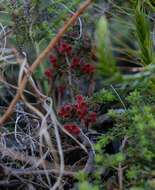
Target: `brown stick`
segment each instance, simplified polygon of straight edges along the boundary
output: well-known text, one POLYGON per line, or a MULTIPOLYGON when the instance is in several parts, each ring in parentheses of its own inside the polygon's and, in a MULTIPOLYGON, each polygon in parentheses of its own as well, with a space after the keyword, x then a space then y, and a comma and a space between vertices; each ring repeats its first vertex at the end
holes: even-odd
MULTIPOLYGON (((9 167, 3 166, 1 166, 3 169, 4 174, 7 175, 11 175, 18 176, 25 175, 23 176, 28 175, 45 175, 45 173, 51 174, 55 173, 53 174, 59 174, 59 170, 57 169, 52 169, 54 168, 43 170, 30 168, 26 169, 28 168, 24 169, 20 168, 21 169, 14 169, 9 167)), ((75 176, 76 172, 71 171, 67 170, 65 170, 64 173, 65 176, 69 176, 71 177, 75 176)))
POLYGON ((43 169, 44 167, 44 166, 49 169, 53 168, 53 167, 52 163, 45 160, 41 160, 39 159, 41 158, 37 157, 30 156, 24 153, 17 151, 14 150, 10 148, 4 147, 0 147, 0 151, 4 157, 5 156, 11 158, 13 160, 17 160, 31 165, 32 166, 36 166, 37 163, 39 163, 37 167, 43 169))
MULTIPOLYGON (((4 169, 3 170, 2 173, 4 172, 5 175, 34 175, 45 174, 45 171, 49 173, 59 174, 59 169, 54 167, 53 163, 50 162, 46 160, 39 161, 42 160, 38 157, 30 156, 18 151, 12 150, 14 149, 4 147, 0 147, 0 152, 2 153, 3 157, 6 156, 10 158, 15 161, 17 160, 28 164, 32 166, 32 168, 30 169, 16 169, 10 168, 1 164, 0 165, 0 170, 4 169), (35 167, 38 161, 39 163, 38 167, 37 165, 37 169, 36 171, 35 167), (45 169, 44 167, 46 167, 46 171, 45 169), (43 170, 40 170, 41 169, 43 170)), ((73 177, 75 174, 75 172, 69 170, 69 167, 66 167, 64 173, 64 175, 71 176, 73 177)))
POLYGON ((10 104, 7 110, 4 115, 0 118, 0 126, 10 117, 13 111, 14 106, 15 106, 17 101, 20 99, 21 95, 23 92, 25 87, 28 80, 28 78, 36 69, 39 65, 43 63, 43 62, 46 58, 57 43, 66 31, 67 31, 68 27, 72 25, 78 18, 86 9, 93 1, 94 0, 86 0, 79 9, 70 19, 60 30, 57 35, 53 38, 47 47, 37 58, 31 66, 28 74, 24 76, 24 77, 20 85, 16 95, 10 104))

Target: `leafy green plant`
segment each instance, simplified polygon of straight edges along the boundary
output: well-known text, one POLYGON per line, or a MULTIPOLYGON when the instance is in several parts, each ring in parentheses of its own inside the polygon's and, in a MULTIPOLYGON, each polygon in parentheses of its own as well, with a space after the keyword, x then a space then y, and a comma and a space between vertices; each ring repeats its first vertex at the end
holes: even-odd
POLYGON ((101 17, 98 23, 97 28, 96 35, 97 49, 99 61, 100 63, 98 67, 100 72, 104 75, 106 76, 110 76, 114 74, 116 71, 115 59, 113 57, 111 47, 109 35, 109 32, 108 23, 105 17, 101 17))
POLYGON ((144 65, 148 65, 148 64, 152 63, 152 62, 154 58, 153 48, 153 44, 151 36, 151 32, 150 25, 148 18, 142 7, 141 3, 138 3, 138 4, 135 10, 135 14, 136 30, 138 41, 138 42, 140 49, 140 54, 141 60, 144 65))

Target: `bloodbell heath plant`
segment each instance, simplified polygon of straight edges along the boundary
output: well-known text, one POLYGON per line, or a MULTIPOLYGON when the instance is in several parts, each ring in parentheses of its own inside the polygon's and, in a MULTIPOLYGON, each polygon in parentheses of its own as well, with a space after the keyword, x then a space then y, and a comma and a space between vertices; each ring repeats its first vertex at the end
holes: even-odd
POLYGON ((96 70, 95 66, 94 66, 90 64, 86 64, 82 66, 81 70, 83 74, 89 74, 87 75, 93 74, 96 70))
POLYGON ((75 69, 75 70, 79 68, 80 66, 80 59, 77 57, 73 57, 71 63, 70 67, 72 68, 70 69, 75 69))
POLYGON ((47 78, 50 79, 52 78, 53 74, 53 70, 51 68, 47 68, 44 73, 47 78))
POLYGON ((70 44, 66 42, 61 42, 59 47, 58 50, 60 54, 67 54, 68 56, 71 55, 72 51, 72 47, 71 44, 70 44))
POLYGON ((58 114, 60 117, 65 118, 71 117, 71 113, 72 114, 74 110, 72 109, 74 109, 72 105, 70 104, 66 104, 62 106, 58 112, 58 114))
POLYGON ((76 124, 70 123, 65 125, 64 124, 64 128, 71 134, 75 136, 78 136, 80 133, 80 129, 76 124))
POLYGON ((49 57, 50 62, 54 68, 57 68, 58 66, 57 60, 58 61, 56 56, 52 55, 49 57))

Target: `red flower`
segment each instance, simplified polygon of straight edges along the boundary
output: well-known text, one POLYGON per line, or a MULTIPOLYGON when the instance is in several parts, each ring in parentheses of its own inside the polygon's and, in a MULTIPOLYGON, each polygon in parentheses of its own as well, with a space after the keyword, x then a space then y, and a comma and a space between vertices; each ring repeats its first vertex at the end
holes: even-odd
POLYGON ((70 68, 71 67, 73 69, 75 69, 79 67, 80 65, 80 59, 76 57, 75 56, 72 60, 70 68))
POLYGON ((84 97, 80 95, 77 95, 76 98, 76 102, 77 102, 75 106, 76 107, 76 111, 78 115, 79 118, 82 119, 84 118, 88 111, 88 107, 84 100, 84 97))
POLYGON ((78 116, 80 119, 83 119, 87 113, 88 109, 86 105, 82 105, 84 106, 80 106, 80 107, 76 109, 78 116))
POLYGON ((95 72, 96 70, 95 66, 94 66, 90 64, 86 64, 81 68, 83 69, 81 69, 84 74, 91 74, 95 72))
POLYGON ((64 127, 70 134, 75 135, 79 135, 80 133, 80 129, 77 125, 73 124, 68 124, 64 125, 64 127))
POLYGON ((65 54, 70 55, 72 52, 72 46, 69 44, 65 42, 61 43, 59 48, 58 49, 59 53, 67 53, 65 54))
POLYGON ((53 70, 48 68, 47 68, 44 73, 47 78, 52 78, 53 74, 53 70))
POLYGON ((68 45, 66 49, 66 53, 67 55, 71 55, 72 51, 72 46, 68 44, 68 45))
POLYGON ((59 48, 58 49, 59 53, 64 53, 65 52, 67 47, 66 43, 61 43, 59 48))
POLYGON ((64 104, 66 105, 62 106, 58 112, 59 115, 64 118, 67 118, 71 116, 71 113, 73 109, 73 106, 69 104, 64 104))
POLYGON ((77 95, 76 98, 77 103, 85 102, 84 101, 84 97, 81 95, 77 95))
POLYGON ((57 57, 53 55, 52 55, 49 57, 50 61, 54 67, 58 67, 57 61, 57 57))

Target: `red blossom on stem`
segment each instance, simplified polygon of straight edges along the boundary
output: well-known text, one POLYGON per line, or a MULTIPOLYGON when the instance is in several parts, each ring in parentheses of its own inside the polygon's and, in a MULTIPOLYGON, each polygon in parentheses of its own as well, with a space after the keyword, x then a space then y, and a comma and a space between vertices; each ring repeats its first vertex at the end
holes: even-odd
POLYGON ((62 106, 58 112, 58 115, 64 118, 67 118, 71 116, 71 112, 73 111, 73 106, 69 104, 64 104, 66 105, 62 106))
POLYGON ((53 55, 52 54, 49 58, 49 59, 51 63, 54 67, 58 67, 57 61, 57 57, 53 55))
POLYGON ((81 103, 76 105, 76 110, 79 118, 82 119, 84 118, 88 111, 88 108, 86 103, 84 102, 81 103))
POLYGON ((59 48, 58 49, 59 53, 66 53, 67 55, 71 55, 72 51, 72 46, 68 43, 64 42, 62 43, 61 43, 59 48))
MULTIPOLYGON (((78 95, 74 98, 76 99, 76 103, 74 104, 66 104, 61 107, 58 113, 62 118, 71 118, 72 116, 76 116, 82 121, 84 121, 86 127, 89 127, 89 124, 97 122, 96 121, 97 116, 96 112, 91 112, 88 110, 88 106, 84 99, 85 98, 81 95, 78 95)), ((69 130, 67 131, 71 131, 70 133, 72 133, 72 125, 71 126, 69 125, 70 126, 65 127, 69 130)))
POLYGON ((75 135, 79 135, 80 133, 80 129, 77 125, 73 124, 68 124, 64 125, 64 127, 70 134, 75 135))
POLYGON ((44 73, 44 75, 48 78, 52 78, 53 74, 53 70, 49 68, 47 68, 44 73))
POLYGON ((84 101, 84 97, 81 95, 76 95, 76 99, 77 103, 85 102, 84 101))
POLYGON ((71 67, 70 65, 71 69, 75 69, 79 67, 80 65, 80 59, 77 57, 73 57, 71 64, 71 67))
POLYGON ((66 50, 66 54, 68 55, 71 55, 72 51, 72 46, 70 45, 69 44, 66 50))
POLYGON ((76 103, 75 108, 76 106, 76 111, 78 115, 79 118, 82 119, 84 118, 88 111, 88 107, 85 101, 84 102, 84 97, 80 95, 77 95, 76 98, 76 103))
POLYGON ((85 74, 92 74, 96 71, 96 67, 93 65, 89 64, 85 64, 81 69, 81 71, 85 74))

